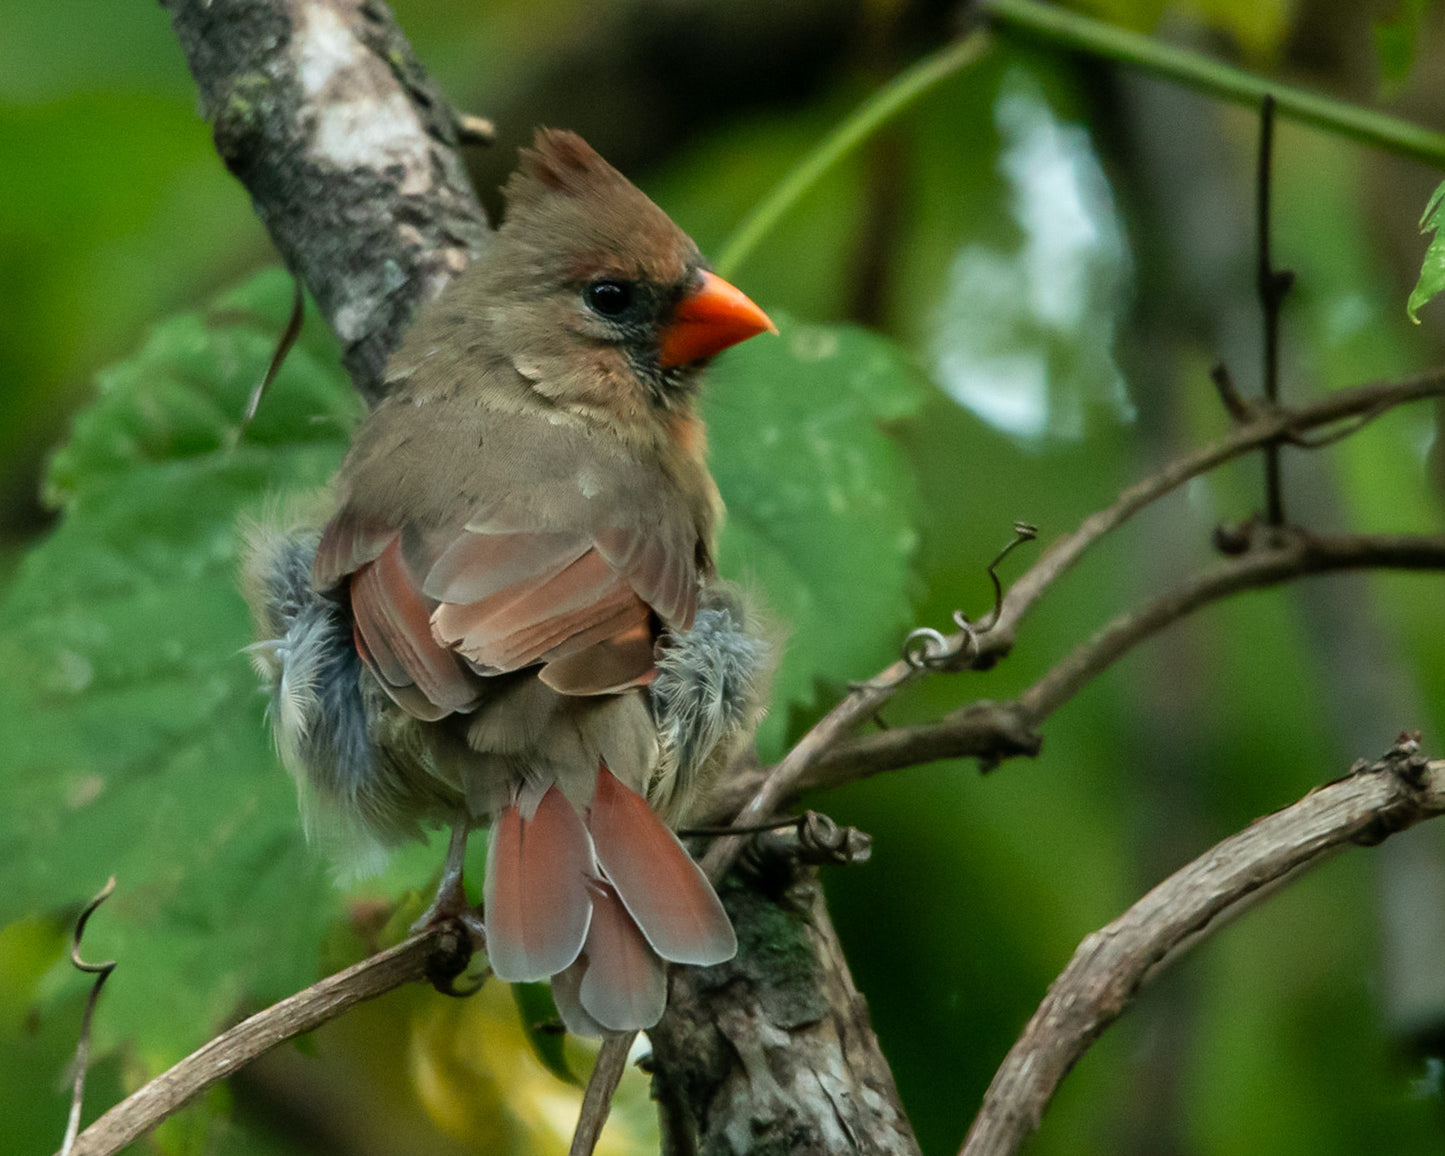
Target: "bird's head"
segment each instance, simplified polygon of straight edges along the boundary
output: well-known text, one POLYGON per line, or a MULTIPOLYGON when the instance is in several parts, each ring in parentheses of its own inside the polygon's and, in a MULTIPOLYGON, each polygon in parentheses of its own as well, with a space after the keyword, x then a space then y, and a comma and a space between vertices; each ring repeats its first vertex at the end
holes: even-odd
POLYGON ((574 133, 542 129, 506 187, 507 215, 483 264, 482 306, 516 367, 538 393, 566 407, 603 410, 622 420, 642 420, 689 406, 703 365, 721 350, 774 327, 762 310, 727 282, 709 271, 694 242, 657 206, 574 133))

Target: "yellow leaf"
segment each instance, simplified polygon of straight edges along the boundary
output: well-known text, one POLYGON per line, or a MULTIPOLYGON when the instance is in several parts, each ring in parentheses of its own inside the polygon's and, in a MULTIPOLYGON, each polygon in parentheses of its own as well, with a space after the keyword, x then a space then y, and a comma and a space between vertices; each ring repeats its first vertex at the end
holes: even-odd
MULTIPOLYGON (((492 980, 477 995, 462 1001, 427 1001, 414 1020, 409 1053, 411 1076, 422 1101, 441 1131, 478 1143, 480 1151, 531 1156, 565 1156, 581 1105, 582 1090, 559 1079, 537 1060, 521 1023, 517 1007, 505 985, 492 980)), ((658 1149, 657 1125, 646 1076, 632 1067, 625 1075, 597 1150, 599 1156, 619 1156, 658 1149)), ((579 1073, 590 1069, 597 1047, 568 1038, 569 1064, 579 1073)))

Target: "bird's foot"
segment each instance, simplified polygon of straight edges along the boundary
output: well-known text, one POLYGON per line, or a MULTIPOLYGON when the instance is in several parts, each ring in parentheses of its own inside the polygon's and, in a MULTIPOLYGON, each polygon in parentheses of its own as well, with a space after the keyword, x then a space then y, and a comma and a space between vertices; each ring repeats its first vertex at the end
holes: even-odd
POLYGON ((410 927, 412 934, 418 934, 443 922, 453 920, 461 923, 475 939, 485 944, 485 926, 478 907, 471 904, 467 899, 460 874, 452 878, 444 877, 433 900, 419 918, 410 927))
POLYGON ((472 938, 475 947, 484 947, 486 942, 485 925, 479 909, 468 901, 463 884, 463 872, 467 834, 467 826, 459 823, 452 832, 448 853, 437 891, 430 905, 409 929, 416 935, 443 922, 454 920, 462 925, 472 938))

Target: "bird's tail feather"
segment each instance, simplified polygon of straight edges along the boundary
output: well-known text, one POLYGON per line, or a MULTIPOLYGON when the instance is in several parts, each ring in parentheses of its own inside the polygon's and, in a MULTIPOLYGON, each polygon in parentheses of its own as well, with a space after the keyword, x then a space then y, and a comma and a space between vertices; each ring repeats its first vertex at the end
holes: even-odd
POLYGON ((494 819, 489 844, 484 890, 489 962, 497 977, 509 982, 539 981, 560 971, 575 961, 588 935, 594 904, 588 881, 597 873, 592 841, 572 805, 554 784, 545 791, 529 817, 515 800, 494 819))
POLYGON ((494 819, 484 892, 489 958, 495 975, 506 981, 529 981, 552 977, 555 1000, 569 1030, 586 1035, 651 1027, 661 1018, 666 999, 665 961, 707 965, 730 959, 737 949, 734 931, 712 887, 681 844, 642 797, 621 782, 603 762, 585 821, 556 786, 548 787, 531 816, 515 801, 494 819))
POLYGON ((642 797, 619 781, 604 764, 599 770, 588 822, 599 864, 631 916, 658 955, 672 962, 709 966, 733 957, 737 945, 732 926, 708 880, 677 839, 642 797))

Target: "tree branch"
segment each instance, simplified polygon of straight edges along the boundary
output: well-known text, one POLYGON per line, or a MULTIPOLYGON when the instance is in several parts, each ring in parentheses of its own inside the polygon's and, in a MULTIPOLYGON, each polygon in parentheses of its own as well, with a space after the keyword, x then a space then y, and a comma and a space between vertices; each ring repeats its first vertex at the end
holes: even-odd
POLYGON ((1445 134, 1376 111, 1256 76, 1192 52, 1039 0, 982 0, 981 9, 992 22, 1093 57, 1112 60, 1234 103, 1257 107, 1265 95, 1274 95, 1282 115, 1391 152, 1416 159, 1435 168, 1445 168, 1445 134))
POLYGON ((970 665, 983 669, 1006 654, 1012 645, 1019 622, 1051 585, 1078 561, 1089 548, 1136 513, 1190 480, 1244 454, 1276 441, 1289 441, 1311 448, 1304 434, 1351 419, 1364 419, 1350 427, 1351 433, 1388 410, 1408 402, 1445 395, 1445 369, 1398 382, 1371 383, 1331 392, 1309 404, 1285 408, 1255 408, 1248 420, 1238 423, 1225 437, 1180 458, 1121 493, 1114 503, 1086 519, 1076 531, 1054 542, 1036 564, 1011 586, 1005 597, 999 620, 979 638, 979 659, 970 665))
MULTIPOLYGON (((1058 539, 1005 593, 995 622, 946 637, 945 646, 958 658, 950 665, 919 666, 902 658, 855 688, 821 719, 774 768, 740 766, 713 798, 704 822, 758 823, 806 790, 835 785, 872 774, 944 758, 978 757, 988 761, 1037 753, 1041 741, 1033 729, 1044 717, 1133 645, 1200 606, 1242 589, 1273 584, 1302 574, 1361 568, 1444 568, 1437 538, 1375 536, 1315 537, 1294 530, 1228 562, 1135 614, 1123 614, 1013 704, 975 703, 935 722, 850 739, 850 734, 925 670, 987 670, 1011 651, 1020 624, 1039 599, 1095 544, 1149 505, 1217 466, 1273 442, 1288 441, 1310 449, 1332 442, 1332 436, 1308 440, 1308 433, 1341 424, 1349 435, 1388 410, 1408 402, 1445 395, 1445 369, 1398 382, 1372 383, 1333 392, 1309 404, 1290 408, 1251 407, 1242 401, 1244 416, 1225 437, 1181 457, 1122 492, 1112 504, 1086 518, 1077 529, 1058 539)), ((744 841, 731 837, 717 840, 703 862, 711 867, 732 862, 744 841)))
POLYGON ((1026 717, 1042 720, 1139 643, 1201 607, 1244 590, 1267 587, 1297 577, 1363 568, 1421 570, 1445 570, 1445 537, 1365 535, 1318 536, 1296 529, 1280 536, 1280 540, 1220 564, 1155 600, 1140 611, 1122 613, 1020 695, 1019 704, 1026 717))
POLYGON ((1047 672, 1012 703, 977 702, 947 714, 936 722, 896 728, 840 741, 811 763, 797 781, 798 792, 841 784, 883 772, 945 759, 979 758, 987 768, 1007 758, 1036 755, 1042 743, 1036 727, 1077 692, 1140 643, 1201 607, 1248 589, 1262 588, 1303 576, 1355 569, 1445 569, 1445 536, 1315 536, 1296 531, 1283 542, 1222 563, 1136 611, 1122 613, 1047 672))
POLYGON ((881 1062, 864 998, 855 988, 828 912, 816 869, 800 869, 790 855, 770 852, 765 843, 761 861, 750 871, 734 871, 720 891, 739 935, 740 951, 734 961, 714 967, 673 969, 668 1014, 650 1033, 656 1062, 655 1099, 677 1105, 683 1118, 676 1125, 684 1135, 704 1138, 694 1150, 676 1144, 666 1152, 785 1152, 792 1156, 833 1156, 838 1153, 908 1156, 919 1151, 887 1065, 881 1062))
POLYGON ((1335 851, 1353 844, 1372 845, 1418 822, 1445 813, 1445 761, 1430 762, 1416 753, 1416 743, 1402 740, 1380 763, 1359 766, 1350 776, 1319 788, 1292 806, 1264 818, 1221 843, 1161 883, 1115 921, 1084 939, 998 1070, 962 1148, 960 1156, 1007 1156, 1038 1128, 1043 1112, 1063 1078, 1096 1038, 1119 1016, 1143 985, 1262 889, 1315 865, 1335 851))
POLYGON ((69 1156, 110 1156, 155 1127, 211 1085, 227 1077, 277 1045, 316 1028, 351 1007, 411 982, 427 979, 443 983, 463 973, 471 956, 471 939, 459 925, 446 924, 406 940, 273 1005, 213 1039, 99 1117, 77 1137, 69 1156))
POLYGON ((458 134, 455 114, 417 61, 387 8, 377 0, 163 0, 199 88, 202 113, 212 124, 216 146, 227 166, 252 194, 254 207, 289 268, 306 283, 343 346, 343 362, 361 394, 373 403, 380 397, 384 366, 416 304, 432 297, 488 243, 487 222, 456 150, 458 134))

